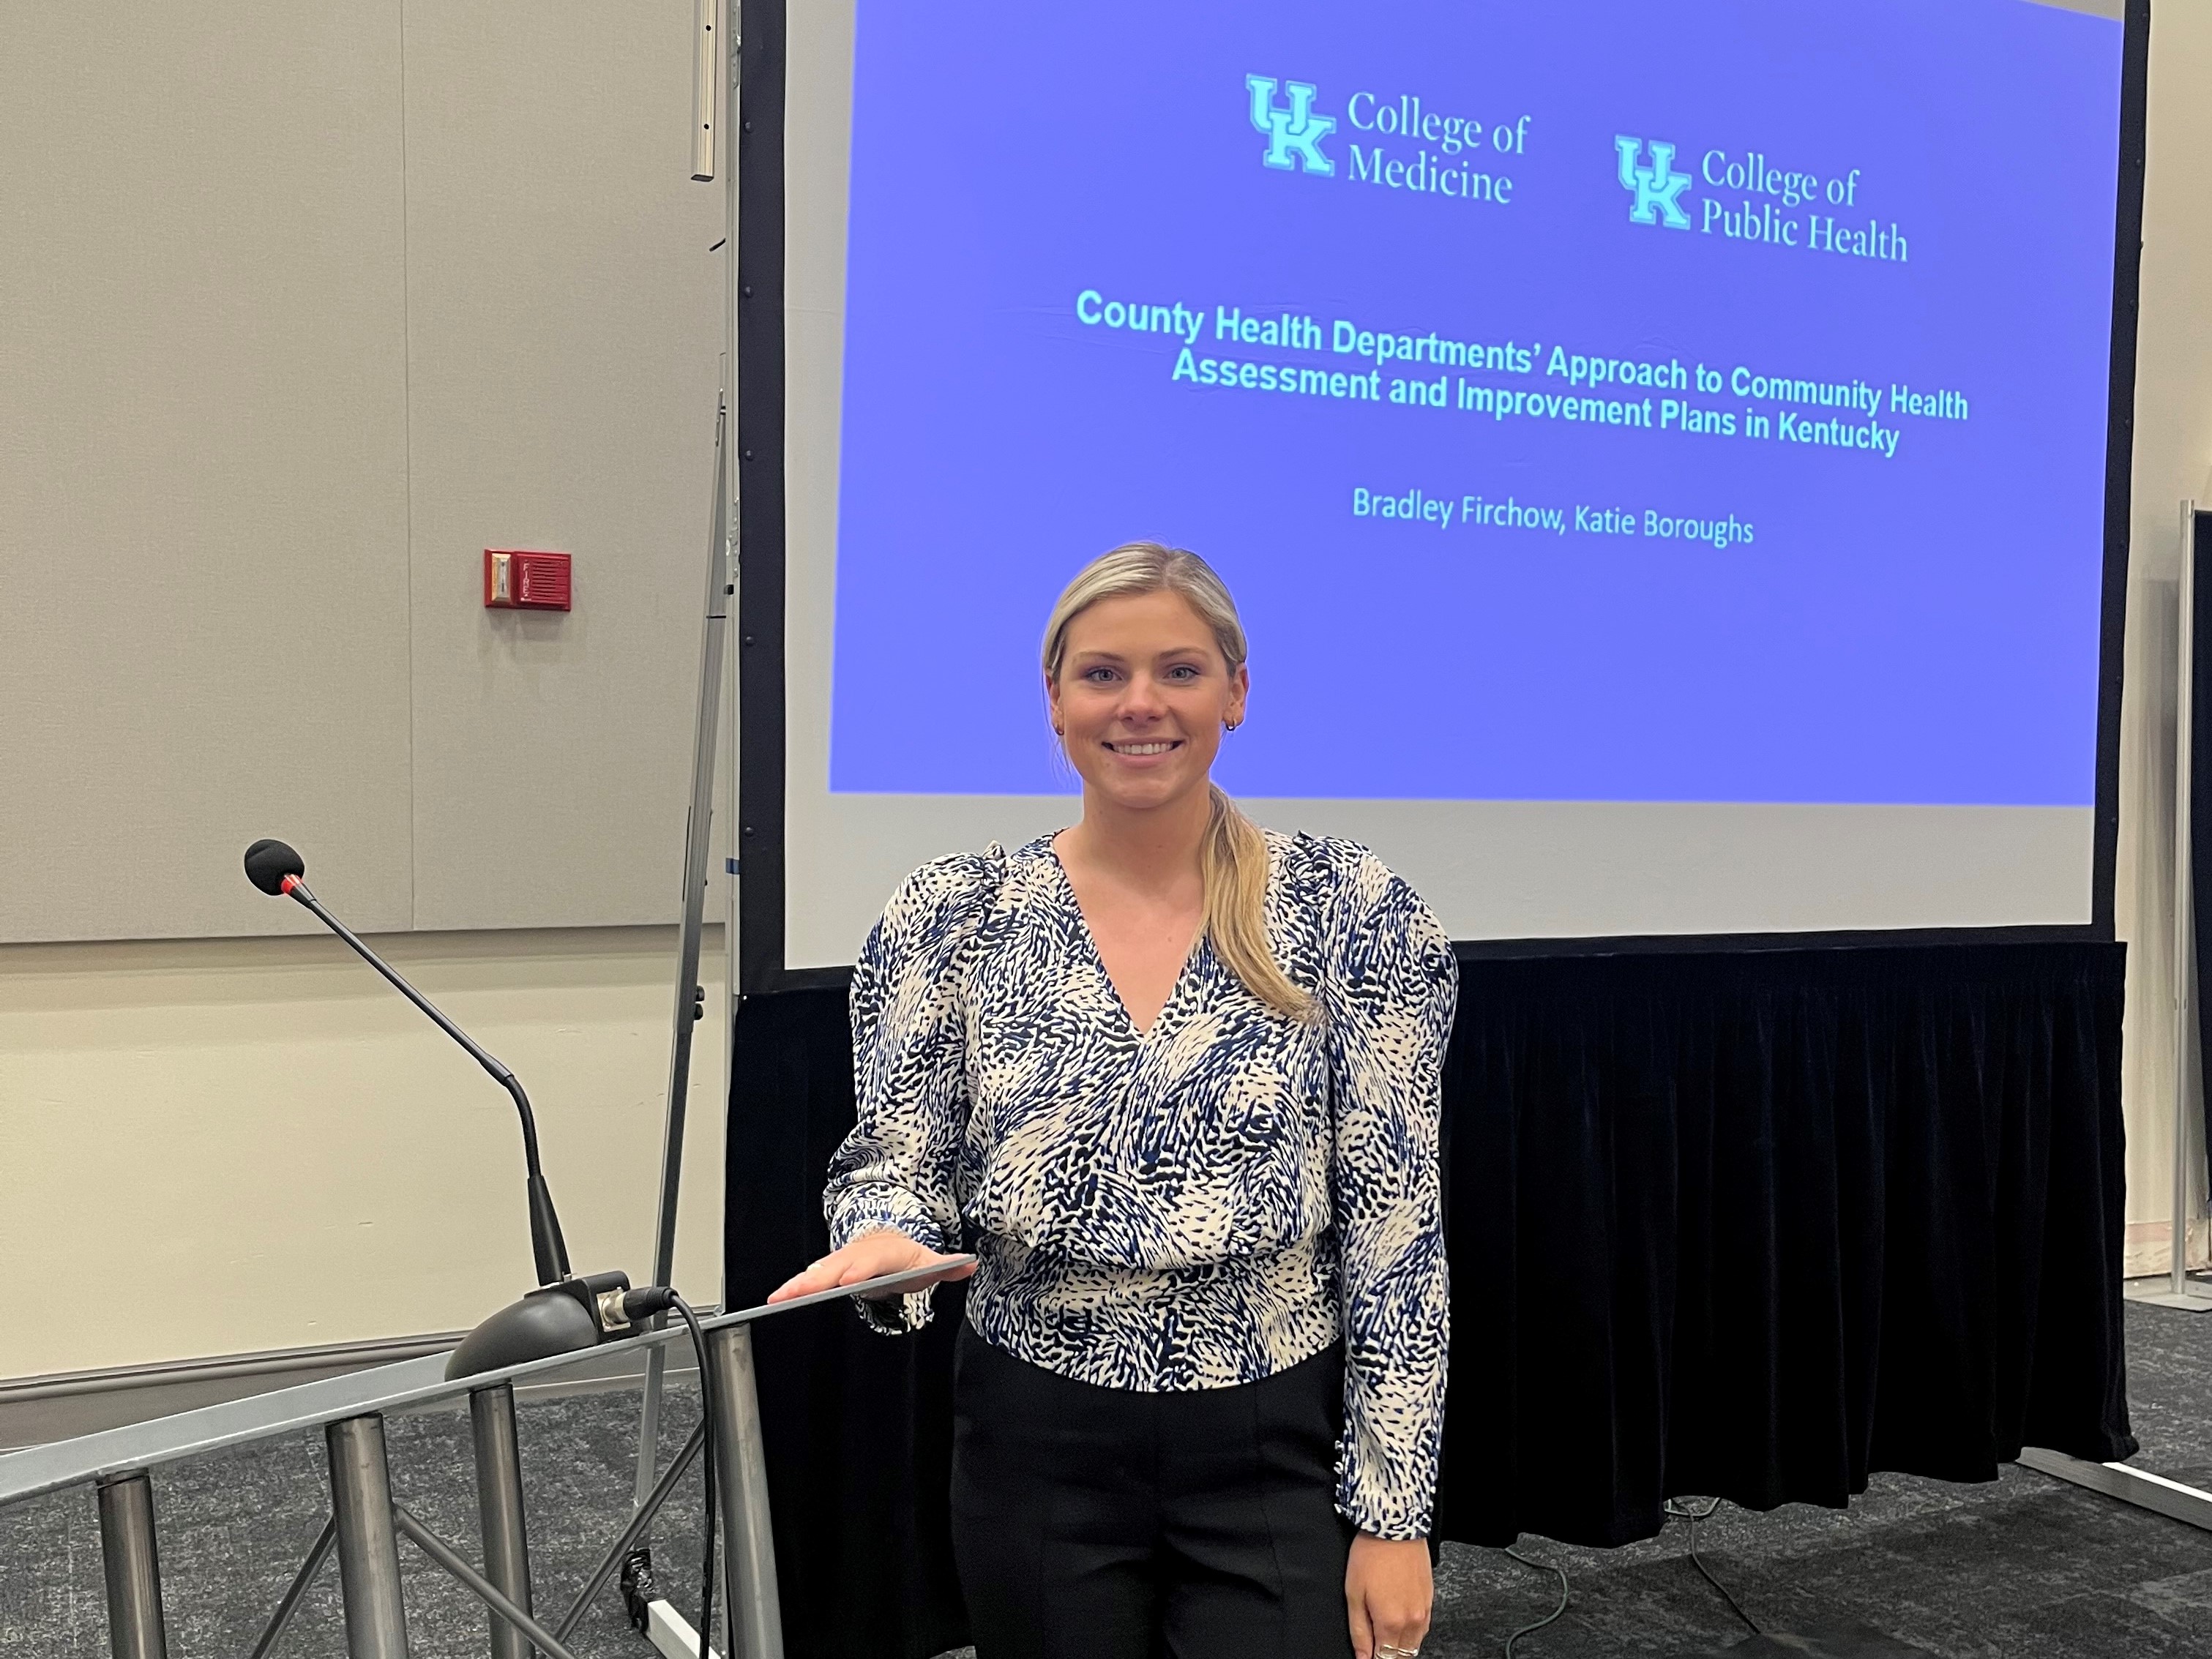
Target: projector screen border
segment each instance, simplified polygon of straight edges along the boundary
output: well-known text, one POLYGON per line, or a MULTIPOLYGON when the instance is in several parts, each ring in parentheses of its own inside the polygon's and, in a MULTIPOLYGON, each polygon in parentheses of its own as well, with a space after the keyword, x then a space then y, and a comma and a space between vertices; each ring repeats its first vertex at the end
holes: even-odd
POLYGON ((2146 161, 2150 0, 2126 0, 2124 14, 2106 449, 2106 521, 2100 658, 2094 831, 2089 937, 2103 943, 2114 938, 2126 601, 2132 507, 2133 417, 2136 393, 2142 216, 2146 161))
POLYGON ((738 818, 733 865, 738 888, 738 994, 755 994, 811 982, 785 969, 786 660, 785 117, 786 7, 783 0, 730 0, 737 9, 738 106, 732 131, 738 167, 736 441, 738 522, 738 818))
MULTIPOLYGON (((738 562, 738 993, 748 995, 847 984, 850 966, 787 968, 787 633, 786 132, 787 0, 730 0, 738 11, 738 105, 733 126, 738 176, 737 365, 738 562)), ((2145 164, 2150 0, 2125 0, 2116 200, 2090 919, 2086 924, 1495 939, 1457 942, 1462 958, 1900 947, 1937 945, 2111 941, 2114 936, 2123 672, 2130 523, 2133 419, 2145 164)))

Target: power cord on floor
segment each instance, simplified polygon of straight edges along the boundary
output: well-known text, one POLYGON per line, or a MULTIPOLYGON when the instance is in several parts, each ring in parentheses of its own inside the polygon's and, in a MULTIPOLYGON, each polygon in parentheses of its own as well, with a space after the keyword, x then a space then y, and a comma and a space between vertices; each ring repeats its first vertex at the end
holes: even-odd
POLYGON ((1734 1596, 1704 1563, 1698 1552, 1698 1524, 1717 1510, 1721 1499, 1712 1498, 1702 1510, 1694 1509, 1675 1499, 1667 1499, 1663 1510, 1668 1517, 1686 1520, 1689 1524, 1689 1558, 1695 1567, 1753 1635, 1762 1634, 1760 1627, 1744 1610, 1734 1596))
POLYGON ((1564 1615, 1570 1603, 1571 1591, 1568 1577, 1563 1569, 1521 1554, 1509 1546, 1503 1553, 1510 1559, 1536 1571, 1551 1572, 1559 1578, 1560 1594, 1558 1605, 1546 1616, 1510 1633, 1504 1643, 1504 1659, 1514 1659, 1516 1644, 1523 1638, 1553 1623, 1564 1615))

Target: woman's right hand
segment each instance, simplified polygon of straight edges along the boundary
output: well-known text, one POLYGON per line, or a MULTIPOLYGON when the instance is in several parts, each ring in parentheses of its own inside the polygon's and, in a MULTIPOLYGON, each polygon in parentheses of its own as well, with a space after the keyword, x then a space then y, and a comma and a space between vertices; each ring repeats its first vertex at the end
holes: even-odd
POLYGON ((905 1288, 911 1291, 936 1283, 965 1278, 974 1273, 975 1263, 939 1255, 894 1230, 881 1229, 861 1235, 788 1279, 767 1298, 770 1304, 885 1275, 927 1267, 937 1263, 947 1263, 943 1272, 905 1288))

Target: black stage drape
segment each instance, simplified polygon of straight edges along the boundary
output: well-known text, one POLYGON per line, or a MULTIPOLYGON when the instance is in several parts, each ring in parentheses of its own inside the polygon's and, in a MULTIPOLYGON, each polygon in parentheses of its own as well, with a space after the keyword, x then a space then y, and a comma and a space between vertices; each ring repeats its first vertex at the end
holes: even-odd
MULTIPOLYGON (((2100 1461, 2130 1455, 2119 1298, 2124 1185, 2119 1083, 2124 946, 2063 942, 1466 960, 1445 1079, 1447 1217, 1453 1279, 1453 1359, 1437 1528, 1443 1538, 1499 1545, 1522 1531, 1604 1546, 1652 1535, 1669 1494, 1719 1495, 1747 1507, 1844 1503, 1876 1469, 1987 1480, 2026 1443, 2100 1461)), ((758 1326, 757 1361, 787 1647, 793 1656, 931 1656, 965 1639, 946 1530, 951 1340, 960 1310, 957 1289, 919 1339, 876 1336, 840 1304, 758 1326)), ((824 1164, 853 1115, 848 1027, 842 992, 813 989, 748 1000, 738 1017, 728 1146, 728 1295, 745 1304, 827 1247, 817 1197, 824 1164)))

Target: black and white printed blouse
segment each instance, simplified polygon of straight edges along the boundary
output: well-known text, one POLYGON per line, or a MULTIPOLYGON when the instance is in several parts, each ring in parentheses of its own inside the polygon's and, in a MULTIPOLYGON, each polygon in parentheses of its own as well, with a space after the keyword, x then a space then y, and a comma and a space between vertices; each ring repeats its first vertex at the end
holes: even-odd
MULTIPOLYGON (((933 861, 904 882, 866 944, 851 988, 859 1121, 831 1162, 824 1203, 834 1246, 890 1227, 934 1249, 977 1251, 967 1316, 979 1336, 1019 1358, 1085 1383, 1155 1392, 1253 1382, 1346 1340, 1345 1428, 1338 1449, 1337 1508, 1360 1529, 1389 1539, 1423 1537, 1429 1528, 1445 1386, 1448 1315, 1437 1151, 1441 1062, 1456 998, 1455 962, 1443 929, 1410 887, 1362 848, 1339 839, 1268 833, 1267 931, 1279 963, 1320 1006, 1310 1024, 1277 1015, 1245 989, 1200 937, 1154 1025, 1139 1035, 1115 991, 1050 840, 933 861)), ((927 1293, 860 1305, 878 1328, 910 1331, 928 1319, 927 1293)))

